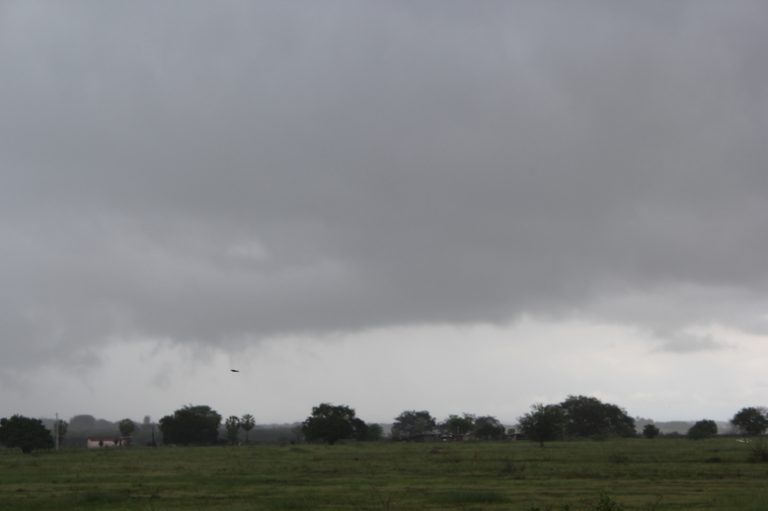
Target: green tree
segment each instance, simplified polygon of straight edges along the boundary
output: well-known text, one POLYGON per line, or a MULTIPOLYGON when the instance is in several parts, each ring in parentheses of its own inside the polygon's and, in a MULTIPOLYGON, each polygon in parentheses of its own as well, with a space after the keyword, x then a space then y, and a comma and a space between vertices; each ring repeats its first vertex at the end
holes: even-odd
POLYGON ((450 415, 444 422, 439 425, 441 432, 449 435, 458 436, 462 436, 471 432, 475 425, 475 415, 465 413, 461 416, 455 415, 450 415))
POLYGON ((364 441, 367 440, 369 433, 369 425, 362 420, 356 417, 352 419, 353 433, 353 438, 360 441, 364 441))
POLYGON ((730 422, 735 427, 744 435, 758 436, 763 434, 768 428, 768 417, 764 408, 752 407, 745 407, 735 414, 730 422))
POLYGON ((565 412, 566 416, 565 431, 566 436, 575 437, 598 437, 615 436, 630 437, 636 434, 634 419, 627 414, 625 410, 613 404, 604 403, 594 397, 580 396, 570 396, 559 405, 565 412))
POLYGON ((383 429, 381 425, 374 423, 367 425, 365 436, 362 440, 369 441, 380 441, 383 437, 383 429))
POLYGON ((660 433, 659 428, 653 424, 646 424, 643 429, 642 433, 645 438, 650 439, 656 438, 660 433))
POLYGON ((203 405, 195 406, 189 405, 175 411, 173 415, 163 417, 160 421, 160 427, 163 437, 163 442, 167 444, 192 445, 208 445, 217 443, 219 427, 221 423, 221 416, 208 406, 203 405))
POLYGON ((563 431, 566 421, 566 412, 558 405, 544 405, 539 403, 532 405, 531 411, 523 416, 519 419, 519 427, 523 434, 530 440, 539 442, 540 446, 543 447, 545 441, 549 441, 562 439, 563 435, 563 431))
POLYGON ((361 439, 365 437, 367 430, 367 424, 355 416, 355 410, 345 405, 333 405, 326 402, 312 408, 312 414, 302 423, 302 431, 308 442, 325 442, 331 445, 335 444, 339 440, 356 438, 361 439))
POLYGON ((498 440, 504 438, 506 431, 505 426, 496 418, 492 416, 480 416, 475 419, 473 433, 476 438, 483 440, 498 440))
POLYGON ((396 418, 392 428, 392 438, 396 440, 410 440, 417 439, 428 433, 431 433, 436 428, 436 421, 428 411, 416 411, 412 410, 403 412, 396 418))
POLYGON ((46 429, 41 420, 29 418, 19 415, 13 415, 12 417, 0 419, 0 443, 10 448, 18 447, 26 454, 31 452, 35 449, 49 449, 53 447, 53 438, 50 431, 46 429))
POLYGON ((688 431, 687 436, 691 439, 705 439, 717 435, 718 431, 717 424, 712 420, 699 420, 688 431))
POLYGON ((255 421, 254 417, 250 414, 244 414, 240 420, 240 427, 245 431, 246 435, 246 443, 250 442, 249 441, 249 434, 251 430, 255 427, 255 421))
POLYGON ((237 444, 238 440, 239 430, 241 426, 240 419, 235 416, 231 416, 226 419, 225 423, 225 427, 227 439, 229 443, 233 445, 237 444))
POLYGON ((126 418, 119 421, 118 424, 118 428, 122 437, 130 437, 136 429, 136 424, 130 419, 126 418))

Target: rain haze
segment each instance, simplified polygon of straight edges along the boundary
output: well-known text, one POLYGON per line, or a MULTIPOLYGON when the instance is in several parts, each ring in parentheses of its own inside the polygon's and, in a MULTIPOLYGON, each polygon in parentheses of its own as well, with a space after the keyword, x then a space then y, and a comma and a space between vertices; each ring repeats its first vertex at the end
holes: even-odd
POLYGON ((758 1, 388 1, 143 1, 94 1, 0 1, 0 414, 157 418, 187 403, 210 405, 223 415, 252 413, 259 423, 302 421, 320 401, 350 405, 366 421, 389 422, 404 409, 426 409, 439 418, 455 413, 491 414, 511 424, 535 402, 559 402, 570 394, 590 395, 623 406, 630 415, 660 419, 729 419, 741 406, 766 405, 768 353, 768 130, 767 3, 758 1))

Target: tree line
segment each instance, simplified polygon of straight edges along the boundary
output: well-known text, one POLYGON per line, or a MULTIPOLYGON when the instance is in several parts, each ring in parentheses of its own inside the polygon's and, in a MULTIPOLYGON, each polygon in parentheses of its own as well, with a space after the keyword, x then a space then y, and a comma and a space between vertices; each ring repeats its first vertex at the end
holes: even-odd
MULTIPOLYGON (((631 437, 637 435, 635 421, 622 407, 587 396, 569 396, 564 401, 554 404, 534 404, 529 412, 519 418, 515 428, 508 430, 496 417, 468 414, 450 415, 440 423, 426 410, 405 410, 394 419, 389 437, 392 441, 461 440, 468 438, 480 440, 499 440, 513 435, 543 444, 548 441, 589 438, 631 437)), ((238 444, 243 431, 246 444, 255 425, 253 414, 224 418, 208 405, 187 405, 160 419, 159 434, 162 443, 177 445, 210 445, 222 443, 238 444)), ((384 439, 384 430, 379 424, 367 423, 358 417, 354 409, 346 405, 322 403, 312 408, 310 415, 295 430, 305 441, 332 444, 345 440, 364 441, 375 441, 384 439)), ((17 415, 0 419, 0 444, 10 448, 20 448, 25 454, 35 449, 53 448, 52 428, 62 439, 67 435, 68 425, 66 421, 59 421, 49 430, 41 420, 17 415)), ((745 407, 738 411, 730 421, 740 434, 751 436, 763 435, 768 428, 768 411, 761 407, 745 407)), ((714 421, 705 419, 697 422, 689 429, 687 436, 692 439, 702 439, 718 434, 717 425, 714 421)), ((130 439, 139 426, 130 419, 123 419, 116 424, 121 437, 130 439)), ((659 435, 659 429, 653 424, 646 424, 641 435, 650 439, 659 435)), ((70 425, 82 426, 80 422, 95 425, 96 420, 89 416, 75 416, 70 425)), ((143 425, 152 427, 152 444, 155 443, 155 425, 146 417, 143 425)))
MULTIPOLYGON (((534 404, 530 412, 519 418, 519 427, 528 439, 538 442, 541 446, 546 441, 587 438, 630 437, 637 435, 634 419, 629 416, 624 409, 612 404, 604 403, 593 397, 579 396, 570 396, 564 401, 557 404, 534 404)), ((755 436, 764 434, 768 427, 768 411, 761 407, 745 407, 738 411, 730 421, 734 428, 742 435, 755 436)), ((687 432, 687 437, 691 439, 703 439, 718 435, 717 425, 714 420, 704 419, 694 423, 687 432)), ((659 436, 661 430, 653 424, 646 424, 642 431, 642 436, 649 439, 659 436)))

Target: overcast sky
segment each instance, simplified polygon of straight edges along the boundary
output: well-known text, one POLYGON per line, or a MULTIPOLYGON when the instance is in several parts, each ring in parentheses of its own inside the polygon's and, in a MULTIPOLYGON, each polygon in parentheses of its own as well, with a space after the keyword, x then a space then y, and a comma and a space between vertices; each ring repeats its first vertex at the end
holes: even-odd
POLYGON ((321 401, 351 405, 364 420, 388 421, 405 409, 428 409, 440 419, 451 413, 492 414, 511 424, 535 402, 558 402, 570 394, 588 394, 621 405, 632 415, 660 419, 729 419, 741 406, 768 405, 768 139, 767 3, 760 1, 263 1, 0 1, 0 414, 158 418, 185 404, 208 404, 224 415, 252 413, 260 423, 301 420, 321 401))

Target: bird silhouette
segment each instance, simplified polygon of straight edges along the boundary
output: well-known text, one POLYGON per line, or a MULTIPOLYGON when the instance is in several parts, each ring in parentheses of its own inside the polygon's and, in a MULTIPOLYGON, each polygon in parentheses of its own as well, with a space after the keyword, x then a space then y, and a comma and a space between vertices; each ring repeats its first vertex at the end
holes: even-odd
POLYGON ((239 373, 240 371, 236 369, 230 369, 231 372, 235 373, 239 373))

